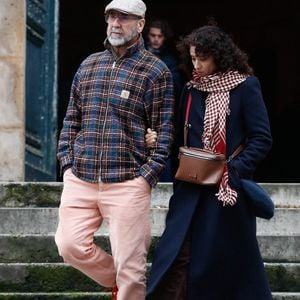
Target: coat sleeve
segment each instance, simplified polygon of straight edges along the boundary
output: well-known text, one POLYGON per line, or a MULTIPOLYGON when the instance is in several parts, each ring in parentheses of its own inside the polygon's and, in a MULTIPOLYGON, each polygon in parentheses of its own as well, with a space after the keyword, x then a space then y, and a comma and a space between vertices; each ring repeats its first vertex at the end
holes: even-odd
POLYGON ((251 76, 245 82, 242 93, 242 116, 245 129, 245 148, 231 163, 231 167, 238 173, 239 177, 246 178, 252 176, 260 162, 266 157, 272 146, 272 138, 267 110, 262 95, 260 83, 255 76, 251 76))
POLYGON ((183 84, 183 82, 181 74, 177 60, 174 58, 173 57, 168 66, 171 72, 173 79, 174 86, 174 90, 175 98, 177 98, 179 97, 182 90, 183 84))

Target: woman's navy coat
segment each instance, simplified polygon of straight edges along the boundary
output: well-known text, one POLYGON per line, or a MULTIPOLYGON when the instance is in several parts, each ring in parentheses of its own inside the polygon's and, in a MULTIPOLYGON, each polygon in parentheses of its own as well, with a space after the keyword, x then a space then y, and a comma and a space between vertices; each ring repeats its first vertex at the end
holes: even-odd
MULTIPOLYGON (((230 105, 226 123, 227 129, 227 156, 233 153, 240 144, 245 144, 244 150, 228 164, 230 186, 235 188, 238 193, 237 203, 233 206, 224 206, 215 195, 219 191, 217 187, 202 186, 178 181, 174 185, 174 193, 170 200, 169 211, 166 220, 166 228, 157 247, 151 270, 147 288, 147 298, 152 294, 174 261, 188 232, 191 239, 191 263, 188 270, 187 300, 267 300, 272 299, 256 237, 256 220, 251 207, 240 188, 240 178, 251 178, 257 166, 265 157, 271 148, 272 140, 266 108, 262 97, 260 84, 256 76, 251 76, 230 92, 230 105)), ((192 93, 192 103, 189 120, 192 126, 189 132, 188 145, 194 147, 202 147, 201 137, 203 130, 203 125, 206 93, 194 89, 185 87, 181 99, 178 124, 177 145, 183 145, 183 128, 188 92, 192 93)))

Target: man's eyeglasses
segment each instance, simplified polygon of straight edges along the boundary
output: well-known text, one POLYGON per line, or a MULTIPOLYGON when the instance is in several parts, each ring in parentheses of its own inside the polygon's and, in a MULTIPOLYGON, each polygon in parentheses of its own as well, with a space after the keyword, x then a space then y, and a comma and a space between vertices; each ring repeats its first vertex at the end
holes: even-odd
POLYGON ((132 20, 137 20, 142 18, 138 16, 125 14, 119 13, 110 12, 110 13, 105 14, 105 21, 108 23, 112 23, 117 19, 120 24, 124 24, 130 22, 132 20))

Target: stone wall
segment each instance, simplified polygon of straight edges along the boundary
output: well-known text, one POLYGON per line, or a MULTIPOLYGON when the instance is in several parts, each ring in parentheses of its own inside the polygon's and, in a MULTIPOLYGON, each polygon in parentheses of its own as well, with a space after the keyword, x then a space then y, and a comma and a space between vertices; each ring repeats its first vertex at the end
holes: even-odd
POLYGON ((25 75, 25 60, 26 56, 25 52, 26 34, 26 0, 1 0, 0 3, 0 181, 20 181, 24 180, 24 176, 25 118, 25 75))

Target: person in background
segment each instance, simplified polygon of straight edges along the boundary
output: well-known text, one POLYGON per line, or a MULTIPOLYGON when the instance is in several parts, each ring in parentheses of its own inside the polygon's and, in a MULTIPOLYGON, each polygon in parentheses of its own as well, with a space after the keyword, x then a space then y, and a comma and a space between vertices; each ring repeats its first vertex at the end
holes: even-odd
MULTIPOLYGON (((177 109, 177 105, 183 85, 183 77, 181 71, 179 67, 178 54, 176 50, 173 32, 169 24, 166 20, 154 19, 149 24, 146 29, 146 49, 148 50, 162 60, 168 67, 172 74, 174 87, 175 103, 175 108, 174 110, 176 114, 177 109)), ((173 165, 174 157, 171 155, 167 161, 166 168, 160 177, 160 182, 172 182, 174 178, 174 173, 175 171, 173 165)), ((151 129, 149 128, 147 133, 151 133, 151 129)))
MULTIPOLYGON (((207 149, 224 154, 228 160, 220 183, 215 186, 199 185, 177 180, 174 184, 174 192, 170 200, 165 229, 155 251, 147 287, 147 299, 182 300, 271 300, 272 296, 265 271, 256 236, 256 219, 253 209, 244 194, 241 185, 241 178, 252 178, 257 167, 269 152, 272 142, 269 121, 258 78, 253 75, 253 69, 249 66, 247 55, 233 41, 230 36, 217 26, 207 25, 196 29, 182 40, 180 47, 185 66, 192 78, 184 87, 178 110, 177 132, 175 136, 175 149, 184 144, 184 125, 189 126, 188 139, 188 146, 207 149), (243 145, 243 151, 231 160, 229 158, 240 145, 243 145), (185 124, 187 107, 190 107, 188 124, 185 124)), ((154 133, 146 135, 148 141, 160 137, 154 133)))
POLYGON ((146 274, 146 258, 151 239, 150 224, 150 202, 151 188, 155 186, 169 154, 173 137, 173 109, 174 105, 172 76, 165 64, 155 56, 145 49, 141 34, 145 23, 146 6, 142 0, 113 0, 105 7, 105 19, 107 23, 107 38, 104 43, 106 50, 89 56, 80 65, 74 77, 72 85, 70 99, 59 140, 58 157, 63 175, 64 186, 59 209, 59 222, 55 238, 59 253, 67 263, 84 273, 103 287, 112 288, 112 299, 125 300, 140 300, 145 298, 146 274), (112 256, 94 243, 94 235, 101 225, 103 221, 107 221, 112 256), (160 135, 151 153, 145 143, 144 136, 147 128, 152 128, 160 135))
POLYGON ((157 56, 159 58, 165 63, 171 72, 173 77, 175 97, 179 98, 183 85, 183 80, 180 68, 179 67, 178 52, 177 54, 176 47, 173 32, 169 24, 166 20, 155 19, 149 23, 146 29, 146 49, 157 56))

